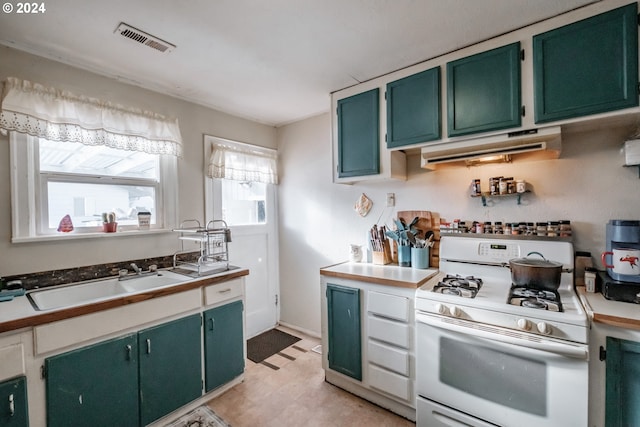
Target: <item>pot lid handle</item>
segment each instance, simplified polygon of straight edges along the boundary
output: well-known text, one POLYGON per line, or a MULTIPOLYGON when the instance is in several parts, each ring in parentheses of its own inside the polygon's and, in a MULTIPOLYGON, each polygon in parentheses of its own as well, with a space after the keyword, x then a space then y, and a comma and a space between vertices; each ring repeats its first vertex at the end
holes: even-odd
POLYGON ((547 260, 541 253, 536 251, 532 251, 527 254, 527 258, 528 257, 533 254, 538 255, 545 261, 547 261, 547 260))

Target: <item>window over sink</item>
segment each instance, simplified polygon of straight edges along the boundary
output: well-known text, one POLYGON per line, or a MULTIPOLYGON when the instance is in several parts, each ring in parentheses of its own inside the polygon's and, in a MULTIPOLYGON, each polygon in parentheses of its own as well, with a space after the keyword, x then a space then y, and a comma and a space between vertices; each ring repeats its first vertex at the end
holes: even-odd
POLYGON ((171 228, 175 225, 176 203, 177 160, 175 156, 154 154, 118 149, 100 145, 86 145, 74 142, 52 141, 12 131, 10 139, 12 174, 13 228, 12 241, 17 242, 50 238, 60 233, 56 230, 62 218, 68 214, 72 221, 75 235, 102 232, 102 212, 115 212, 119 231, 138 230, 137 213, 142 212, 151 212, 150 230, 171 228))

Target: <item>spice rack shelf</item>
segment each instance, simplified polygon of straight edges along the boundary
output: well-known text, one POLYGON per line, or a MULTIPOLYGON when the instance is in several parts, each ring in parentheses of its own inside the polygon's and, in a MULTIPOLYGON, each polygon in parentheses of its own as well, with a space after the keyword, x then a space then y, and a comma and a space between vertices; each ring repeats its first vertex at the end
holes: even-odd
POLYGON ((523 193, 519 193, 497 194, 492 194, 488 192, 484 193, 484 192, 478 195, 472 194, 471 197, 474 198, 482 198, 482 205, 486 207, 487 205, 487 199, 496 198, 506 198, 515 197, 518 205, 522 204, 521 203, 521 198, 524 194, 532 192, 529 190, 527 190, 523 193))

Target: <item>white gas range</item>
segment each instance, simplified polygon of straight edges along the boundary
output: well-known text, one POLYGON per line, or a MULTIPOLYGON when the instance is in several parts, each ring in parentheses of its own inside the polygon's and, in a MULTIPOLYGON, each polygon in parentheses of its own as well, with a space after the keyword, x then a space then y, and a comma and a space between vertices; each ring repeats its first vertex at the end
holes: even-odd
POLYGON ((587 424, 588 358, 588 319, 573 288, 573 246, 569 241, 517 238, 481 235, 476 237, 460 236, 443 236, 440 243, 440 273, 416 291, 417 377, 417 426, 537 426, 542 425, 583 426, 587 424), (512 287, 509 259, 524 257, 533 252, 541 253, 546 259, 563 263, 563 271, 557 292, 512 287))

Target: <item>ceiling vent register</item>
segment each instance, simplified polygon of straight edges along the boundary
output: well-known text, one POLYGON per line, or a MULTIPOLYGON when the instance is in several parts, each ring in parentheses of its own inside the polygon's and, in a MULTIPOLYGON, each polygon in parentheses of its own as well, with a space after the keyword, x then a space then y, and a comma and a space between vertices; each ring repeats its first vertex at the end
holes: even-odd
POLYGON ((170 52, 177 47, 176 46, 163 40, 124 23, 120 23, 115 32, 133 41, 144 45, 164 53, 170 52))

